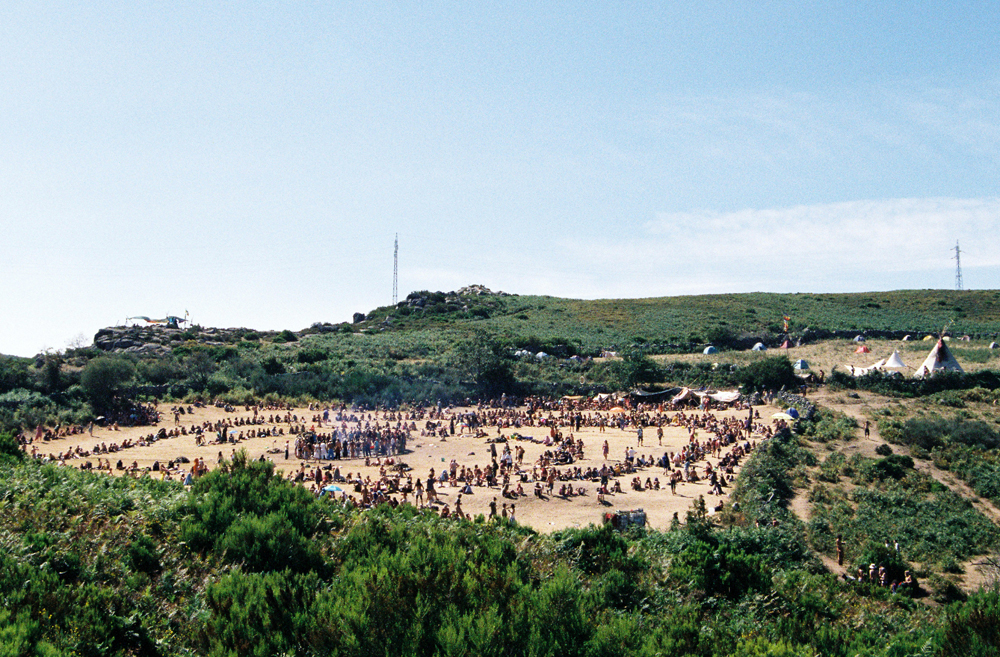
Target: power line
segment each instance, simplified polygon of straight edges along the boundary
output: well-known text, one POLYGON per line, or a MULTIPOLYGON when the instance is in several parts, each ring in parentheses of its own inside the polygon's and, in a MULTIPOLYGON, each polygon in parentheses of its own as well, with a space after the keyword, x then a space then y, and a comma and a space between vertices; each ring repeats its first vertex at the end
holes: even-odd
POLYGON ((961 270, 959 241, 956 240, 955 252, 956 270, 955 289, 959 291, 963 291, 963 279, 961 270))

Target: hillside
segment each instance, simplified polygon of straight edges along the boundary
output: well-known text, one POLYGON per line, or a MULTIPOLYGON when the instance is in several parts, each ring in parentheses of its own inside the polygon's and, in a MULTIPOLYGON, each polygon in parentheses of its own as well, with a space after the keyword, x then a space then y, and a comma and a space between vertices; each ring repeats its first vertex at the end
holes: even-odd
POLYGON ((607 348, 624 348, 631 345, 648 345, 653 354, 694 344, 723 341, 773 341, 783 332, 782 317, 791 316, 790 331, 797 335, 808 329, 817 337, 856 332, 938 332, 947 324, 954 334, 995 335, 1000 331, 1000 291, 909 290, 905 291, 847 294, 785 294, 759 293, 606 300, 576 300, 551 297, 417 292, 394 307, 381 307, 369 312, 359 327, 371 331, 403 331, 438 326, 467 331, 472 326, 492 331, 514 344, 526 344, 534 341, 551 345, 566 344, 592 356, 607 348))
POLYGON ((477 288, 468 294, 416 293, 394 308, 380 308, 345 324, 316 324, 304 330, 117 328, 101 331, 96 346, 26 359, 0 358, 0 596, 0 647, 16 655, 372 655, 587 655, 764 656, 994 655, 1000 624, 1000 594, 992 585, 1000 539, 999 353, 986 345, 999 326, 997 292, 914 291, 861 295, 726 295, 641 300, 587 301, 495 294, 477 288), (546 534, 513 523, 447 519, 409 507, 354 510, 316 498, 274 474, 271 463, 233 453, 187 490, 180 483, 89 473, 22 459, 10 430, 28 436, 39 423, 54 432, 96 420, 127 422, 149 400, 243 404, 291 399, 389 407, 513 395, 615 392, 639 385, 681 384, 757 388, 794 384, 789 355, 836 373, 807 397, 820 405, 815 417, 762 443, 740 469, 725 510, 712 516, 697 498, 669 529, 619 534, 606 528, 574 528, 546 534), (968 372, 918 383, 886 377, 851 378, 842 374, 844 363, 863 365, 897 347, 911 366, 929 347, 925 341, 902 343, 899 333, 936 331, 949 321, 951 331, 974 339, 950 344, 968 372), (920 588, 902 593, 841 577, 878 561, 898 579, 915 572, 920 588), (783 313, 792 316, 791 335, 804 345, 781 353, 746 351, 749 340, 777 341, 783 313), (851 337, 866 331, 874 354, 856 355, 851 337), (844 536, 845 564, 837 564, 836 536, 844 536), (724 350, 704 356, 700 348, 710 339, 724 350), (607 349, 621 350, 621 358, 589 358, 607 349))

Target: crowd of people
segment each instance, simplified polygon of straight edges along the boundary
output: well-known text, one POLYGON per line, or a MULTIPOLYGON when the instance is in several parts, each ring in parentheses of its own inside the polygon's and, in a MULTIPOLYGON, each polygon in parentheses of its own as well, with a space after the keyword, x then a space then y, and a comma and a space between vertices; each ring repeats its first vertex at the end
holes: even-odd
MULTIPOLYGON (((753 408, 737 407, 737 414, 721 414, 704 407, 680 407, 607 399, 563 399, 532 397, 520 400, 508 399, 455 410, 439 404, 402 410, 363 410, 340 405, 311 404, 306 410, 280 405, 215 405, 226 414, 220 419, 193 421, 199 410, 195 404, 170 407, 173 423, 136 438, 97 441, 90 450, 81 446, 45 453, 43 441, 28 440, 24 449, 34 457, 65 464, 76 459, 81 469, 124 472, 138 477, 144 473, 188 483, 209 469, 203 458, 174 457, 141 469, 135 460, 129 465, 119 452, 190 435, 197 446, 228 445, 234 454, 239 442, 272 437, 271 447, 259 457, 294 466, 285 469, 287 478, 307 486, 316 494, 357 506, 412 504, 460 518, 465 512, 459 500, 480 490, 495 492, 511 514, 518 498, 545 500, 595 496, 596 503, 607 506, 613 496, 628 493, 653 494, 668 487, 673 495, 685 484, 708 485, 709 493, 724 497, 743 458, 775 431, 753 408), (414 441, 446 441, 458 438, 486 445, 489 454, 486 463, 461 463, 456 458, 421 477, 404 461, 414 441), (607 439, 602 441, 600 460, 585 458, 589 451, 581 434, 602 435, 613 429, 633 436, 624 451, 612 456, 607 439), (680 449, 662 449, 665 428, 682 429, 688 438, 680 449), (454 505, 437 493, 443 489, 456 489, 454 505)), ((503 518, 503 508, 493 514, 503 518)))

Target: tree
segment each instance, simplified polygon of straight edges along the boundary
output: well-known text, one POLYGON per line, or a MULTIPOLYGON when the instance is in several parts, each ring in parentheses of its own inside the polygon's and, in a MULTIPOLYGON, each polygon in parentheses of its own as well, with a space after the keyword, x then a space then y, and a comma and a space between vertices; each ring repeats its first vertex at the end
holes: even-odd
POLYGON ((106 412, 115 407, 117 401, 134 377, 136 370, 135 366, 130 360, 113 356, 105 356, 90 361, 83 369, 81 373, 81 383, 95 409, 101 412, 106 412))
POLYGON ((785 356, 769 357, 753 363, 739 370, 737 377, 746 392, 770 390, 777 390, 783 387, 789 389, 795 388, 799 385, 799 381, 795 374, 790 360, 785 356))
POLYGON ((463 374, 472 378, 479 394, 485 397, 496 397, 503 393, 509 393, 514 391, 516 383, 511 364, 511 360, 505 349, 496 338, 484 332, 476 332, 473 336, 457 345, 455 349, 456 364, 463 374))

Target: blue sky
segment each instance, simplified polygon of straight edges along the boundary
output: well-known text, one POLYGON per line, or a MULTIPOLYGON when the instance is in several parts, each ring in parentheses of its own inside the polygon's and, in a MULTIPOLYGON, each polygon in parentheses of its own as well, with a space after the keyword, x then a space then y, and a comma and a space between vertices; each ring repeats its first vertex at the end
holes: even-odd
POLYGON ((0 10, 0 269, 4 283, 0 353, 27 355, 90 340, 97 329, 136 315, 184 314, 204 325, 299 329, 318 321, 336 322, 391 301, 393 238, 399 233, 399 297, 414 289, 451 290, 474 282, 508 292, 594 298, 750 291, 855 291, 953 287, 955 242, 960 240, 966 288, 1000 288, 1000 41, 1000 5, 994 2, 929 3, 516 3, 503 7, 465 3, 8 2, 0 10))

